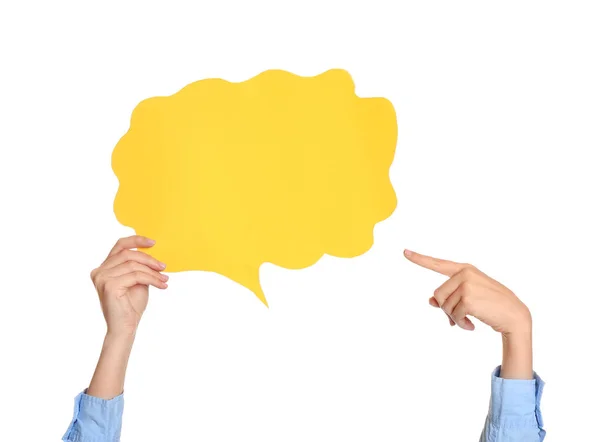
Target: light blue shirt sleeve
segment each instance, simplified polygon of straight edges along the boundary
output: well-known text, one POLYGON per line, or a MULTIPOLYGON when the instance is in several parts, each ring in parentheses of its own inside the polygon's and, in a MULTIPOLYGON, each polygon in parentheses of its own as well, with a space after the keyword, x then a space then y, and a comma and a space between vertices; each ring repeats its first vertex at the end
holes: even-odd
POLYGON ((62 440, 66 442, 119 442, 120 438, 124 400, 122 394, 112 399, 107 400, 87 395, 85 390, 75 398, 75 403, 73 419, 66 432, 62 440))
POLYGON ((485 426, 479 442, 543 442, 546 433, 543 428, 543 422, 540 409, 540 404, 544 383, 538 375, 534 373, 534 380, 524 380, 504 379, 499 377, 501 367, 497 367, 492 374, 492 390, 488 414, 485 426))

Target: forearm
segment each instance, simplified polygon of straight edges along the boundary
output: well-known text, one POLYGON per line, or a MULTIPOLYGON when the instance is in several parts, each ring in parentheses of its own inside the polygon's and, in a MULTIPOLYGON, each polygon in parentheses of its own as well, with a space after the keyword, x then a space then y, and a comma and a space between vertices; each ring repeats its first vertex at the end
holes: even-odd
POLYGON ((88 395, 104 399, 111 399, 123 393, 125 376, 128 362, 135 336, 136 335, 119 335, 107 333, 95 371, 87 392, 88 395))
POLYGON ((518 379, 529 380, 533 379, 532 325, 531 315, 528 309, 523 305, 517 316, 518 318, 511 328, 502 333, 503 354, 500 377, 506 379, 518 379))
POLYGON ((87 391, 81 393, 76 397, 73 418, 63 438, 67 442, 97 442, 101 441, 114 442, 119 440, 121 429, 124 400, 122 395, 127 364, 133 343, 134 335, 125 336, 107 333, 93 378, 87 391))
POLYGON ((480 442, 528 441, 535 442, 543 441, 545 434, 540 409, 540 403, 543 386, 543 381, 534 373, 532 365, 532 335, 530 322, 524 327, 520 328, 519 332, 503 333, 502 337, 503 345, 503 352, 502 365, 495 370, 492 376, 492 391, 489 410, 484 429, 481 436, 480 442))
POLYGON ((532 342, 532 334, 530 329, 514 334, 502 335, 503 349, 503 353, 500 377, 507 379, 524 379, 526 380, 533 379, 532 342))

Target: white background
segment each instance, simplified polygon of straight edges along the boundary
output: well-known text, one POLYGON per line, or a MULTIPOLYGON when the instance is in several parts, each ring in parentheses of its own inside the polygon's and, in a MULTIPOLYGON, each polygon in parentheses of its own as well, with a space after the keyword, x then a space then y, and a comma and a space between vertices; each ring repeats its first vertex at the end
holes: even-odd
POLYGON ((471 262, 515 291, 529 305, 534 317, 535 368, 547 383, 542 408, 550 442, 588 440, 597 419, 600 392, 592 359, 598 354, 599 269, 600 26, 598 2, 484 2, 478 1, 352 2, 170 2, 4 2, 0 8, 0 182, 2 186, 0 320, 0 440, 59 441, 71 418, 73 398, 90 380, 102 342, 104 324, 89 276, 118 237, 133 233, 117 223, 111 208, 118 183, 110 167, 111 150, 128 127, 131 110, 144 98, 172 93, 194 80, 215 76, 238 82, 272 67, 310 76, 338 66, 351 72, 361 96, 385 96, 395 104, 400 138, 391 174, 399 201, 395 214, 375 228, 375 246, 358 259, 326 258, 301 272, 263 265, 260 277, 271 308, 265 308, 249 291, 219 275, 197 272, 172 274, 168 292, 153 292, 131 358, 127 381, 123 441, 174 440, 231 441, 477 441, 487 411, 490 374, 501 358, 500 337, 479 323, 473 333, 449 327, 444 314, 428 306, 427 299, 444 278, 410 264, 401 257, 405 247, 444 258, 471 262))

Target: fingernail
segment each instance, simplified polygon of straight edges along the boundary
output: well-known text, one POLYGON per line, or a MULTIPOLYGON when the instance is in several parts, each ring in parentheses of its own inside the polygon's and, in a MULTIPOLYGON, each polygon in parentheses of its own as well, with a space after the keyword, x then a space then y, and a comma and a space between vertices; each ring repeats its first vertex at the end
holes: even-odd
POLYGON ((149 238, 145 238, 145 242, 150 245, 153 245, 157 242, 154 240, 149 238))
POLYGON ((406 257, 410 257, 411 256, 413 252, 407 249, 406 250, 405 248, 404 253, 406 257))
POLYGON ((161 278, 165 281, 167 281, 169 278, 169 276, 167 275, 161 274, 161 278))
POLYGON ((161 262, 159 262, 159 267, 164 270, 166 268, 166 264, 161 262))
POLYGON ((168 284, 165 283, 163 284, 165 289, 168 288, 168 284))

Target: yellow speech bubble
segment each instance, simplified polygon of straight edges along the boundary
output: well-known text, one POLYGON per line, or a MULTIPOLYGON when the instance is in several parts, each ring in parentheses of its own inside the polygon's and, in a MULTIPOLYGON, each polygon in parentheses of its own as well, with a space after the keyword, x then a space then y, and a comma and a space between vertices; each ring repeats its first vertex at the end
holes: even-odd
POLYGON ((388 175, 397 142, 396 116, 392 104, 385 98, 360 98, 354 92, 354 83, 347 71, 334 69, 313 77, 303 77, 279 70, 266 71, 244 82, 234 83, 219 79, 205 79, 188 85, 173 95, 145 99, 134 109, 129 130, 116 145, 112 158, 112 167, 120 182, 113 208, 119 222, 158 242, 148 253, 167 264, 168 272, 199 270, 217 272, 250 289, 267 306, 259 280, 259 268, 265 261, 290 269, 306 268, 326 254, 338 257, 354 257, 367 251, 372 246, 374 225, 392 214, 396 206, 396 197, 388 175))

